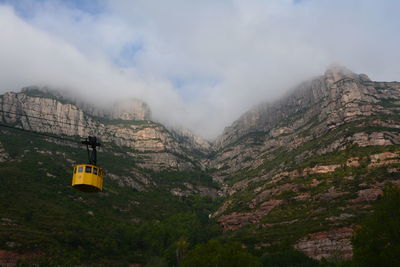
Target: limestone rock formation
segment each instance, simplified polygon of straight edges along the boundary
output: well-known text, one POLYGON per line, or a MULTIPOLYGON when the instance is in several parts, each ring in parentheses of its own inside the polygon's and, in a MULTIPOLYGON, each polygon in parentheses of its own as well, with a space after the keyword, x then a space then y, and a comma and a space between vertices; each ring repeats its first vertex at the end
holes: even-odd
POLYGON ((303 252, 308 256, 319 260, 325 258, 330 259, 336 261, 351 259, 352 255, 353 255, 351 243, 351 238, 353 233, 353 229, 348 227, 343 227, 345 228, 334 229, 327 231, 320 232, 311 234, 305 237, 298 242, 294 247, 303 252))
POLYGON ((130 99, 132 100, 127 100, 118 102, 114 104, 111 115, 112 119, 131 120, 151 120, 151 112, 149 106, 145 103, 144 102, 137 99, 130 99))
POLYGON ((180 140, 181 144, 182 144, 188 149, 193 149, 193 148, 202 153, 206 155, 210 152, 211 147, 211 143, 208 141, 194 134, 189 130, 182 127, 173 127, 170 129, 174 136, 180 140))
MULTIPOLYGON (((230 126, 225 129, 223 134, 215 140, 214 147, 219 152, 211 164, 214 169, 227 169, 229 173, 233 173, 241 169, 256 165, 260 163, 258 156, 280 147, 290 150, 293 150, 314 139, 333 131, 343 125, 353 123, 357 121, 365 127, 372 126, 396 129, 400 127, 396 121, 388 119, 382 120, 378 116, 394 117, 398 112, 399 100, 393 101, 400 98, 400 83, 392 82, 372 82, 365 74, 357 75, 346 69, 335 66, 327 70, 324 75, 303 83, 292 91, 288 96, 274 103, 263 104, 248 112, 230 126), (372 119, 367 122, 361 120, 366 116, 372 119)), ((338 137, 334 142, 316 152, 322 154, 342 147, 348 143, 356 143, 361 146, 399 144, 399 136, 397 131, 371 132, 360 131, 351 135, 338 137)), ((299 161, 307 155, 299 155, 299 161)))
POLYGON ((190 142, 181 143, 179 134, 172 134, 163 125, 150 121, 150 108, 139 100, 127 101, 115 105, 114 109, 108 113, 103 110, 96 110, 92 107, 80 104, 84 109, 80 108, 74 103, 48 90, 43 91, 35 87, 23 89, 20 93, 8 92, 0 96, 0 122, 6 123, 24 129, 37 132, 48 133, 60 136, 73 136, 83 138, 93 134, 110 147, 113 144, 131 149, 140 166, 154 170, 171 169, 192 169, 196 166, 201 166, 189 152, 207 144, 202 142, 192 134, 190 142), (101 113, 104 117, 98 117, 101 113))
POLYGON ((152 120, 151 111, 150 107, 144 102, 138 99, 127 99, 122 101, 118 101, 107 107, 102 107, 94 106, 85 102, 80 101, 75 104, 89 115, 111 120, 141 121, 152 120))
POLYGON ((326 126, 330 128, 337 124, 354 119, 355 116, 364 112, 373 112, 373 110, 368 111, 369 106, 359 105, 359 102, 373 103, 377 103, 377 97, 390 98, 399 96, 399 92, 395 90, 378 90, 386 88, 398 89, 400 85, 397 83, 385 83, 373 82, 364 74, 357 75, 342 67, 334 66, 326 71, 324 75, 303 83, 296 88, 286 97, 274 103, 264 103, 249 111, 231 125, 225 129, 223 134, 215 141, 215 147, 220 148, 229 145, 248 133, 257 132, 271 132, 275 136, 289 133, 295 129, 301 127, 312 116, 318 116, 318 120, 330 119, 326 126), (296 113, 308 116, 295 121, 295 124, 276 128, 282 120, 296 113), (322 110, 321 114, 315 113, 322 110))
MULTIPOLYGON (((245 232, 256 240, 261 236, 265 239, 274 238, 277 232, 291 236, 293 242, 297 242, 296 248, 317 259, 333 257, 338 254, 346 259, 352 256, 350 240, 351 230, 357 218, 370 211, 371 203, 381 196, 385 183, 399 183, 400 127, 400 82, 373 82, 364 74, 356 74, 342 67, 332 66, 322 75, 299 85, 284 97, 274 103, 264 103, 247 112, 224 131, 214 144, 214 149, 218 152, 208 160, 213 179, 222 183, 220 193, 227 198, 219 209, 210 216, 216 218, 225 231, 233 231, 242 227, 241 233, 245 232), (303 228, 307 228, 310 236, 295 236, 303 228), (280 203, 271 208, 265 209, 266 203, 280 203)), ((258 248, 264 246, 266 242, 259 240, 258 248)))

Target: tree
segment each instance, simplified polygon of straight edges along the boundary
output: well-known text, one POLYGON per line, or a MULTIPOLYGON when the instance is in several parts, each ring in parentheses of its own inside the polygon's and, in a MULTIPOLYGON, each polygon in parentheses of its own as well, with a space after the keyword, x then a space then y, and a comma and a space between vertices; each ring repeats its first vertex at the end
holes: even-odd
POLYGON ((400 187, 396 187, 392 185, 385 188, 382 199, 377 202, 374 207, 373 213, 368 216, 359 229, 356 231, 352 241, 354 249, 354 264, 362 266, 400 266, 400 187))
POLYGON ((184 256, 189 245, 189 244, 186 239, 187 238, 181 237, 176 243, 176 251, 177 263, 179 264, 184 257, 184 256))
POLYGON ((292 250, 284 250, 276 253, 270 254, 265 254, 260 258, 264 266, 275 267, 284 267, 288 266, 295 267, 316 267, 320 266, 319 261, 315 260, 308 257, 304 254, 302 252, 291 249, 292 250))
POLYGON ((215 240, 211 240, 204 244, 197 245, 196 247, 187 254, 181 264, 186 267, 196 266, 209 267, 213 267, 217 266, 222 267, 227 266, 231 267, 262 266, 258 258, 252 255, 243 248, 238 242, 226 244, 222 244, 215 240))

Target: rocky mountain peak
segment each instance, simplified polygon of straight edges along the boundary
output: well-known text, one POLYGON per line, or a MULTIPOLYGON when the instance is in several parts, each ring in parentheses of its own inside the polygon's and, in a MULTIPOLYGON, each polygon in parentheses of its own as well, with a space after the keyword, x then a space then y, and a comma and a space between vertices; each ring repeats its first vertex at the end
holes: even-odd
POLYGON ((353 78, 357 75, 345 67, 338 65, 332 65, 328 67, 324 74, 324 76, 326 79, 330 79, 334 82, 338 81, 346 77, 351 77, 353 78))
POLYGON ((226 197, 225 201, 211 217, 216 218, 225 231, 239 236, 251 236, 260 243, 254 247, 271 246, 264 241, 280 232, 282 236, 291 233, 295 248, 316 259, 326 258, 341 255, 345 260, 352 257, 351 237, 355 225, 363 215, 370 211, 371 203, 380 197, 386 184, 399 184, 400 126, 399 116, 400 106, 400 82, 373 82, 366 75, 354 73, 344 67, 332 66, 322 75, 299 85, 278 101, 269 104, 265 103, 249 111, 227 128, 216 144, 216 153, 209 160, 212 177, 223 184, 220 192, 226 197), (298 232, 298 237, 292 235, 297 229, 307 229, 307 235, 298 232))
MULTIPOLYGON (((327 69, 323 75, 304 82, 290 91, 286 96, 273 103, 263 103, 248 111, 230 126, 226 127, 222 135, 218 137, 214 144, 217 149, 235 142, 244 136, 250 133, 261 132, 267 133, 279 125, 283 119, 294 113, 302 113, 306 109, 319 103, 318 108, 326 107, 326 109, 320 111, 320 116, 329 117, 333 110, 342 108, 353 100, 368 101, 373 101, 368 95, 369 86, 372 82, 366 74, 357 74, 344 67, 336 65, 332 65, 327 69)), ((313 109, 317 110, 317 106, 313 109)))
POLYGON ((139 99, 134 98, 121 100, 115 102, 108 107, 101 107, 94 105, 70 95, 66 92, 46 87, 30 86, 22 88, 19 94, 33 97, 48 98, 75 105, 87 114, 108 119, 126 120, 135 121, 143 121, 152 119, 151 110, 148 104, 139 99))
POLYGON ((330 85, 341 80, 345 78, 357 79, 365 81, 371 81, 369 77, 367 75, 363 74, 357 74, 353 72, 347 68, 340 65, 332 65, 328 67, 323 76, 324 77, 327 84, 330 85))
POLYGON ((127 99, 125 100, 119 101, 115 103, 113 105, 111 114, 112 118, 116 119, 127 120, 151 120, 151 111, 149 106, 144 102, 138 99, 127 99))

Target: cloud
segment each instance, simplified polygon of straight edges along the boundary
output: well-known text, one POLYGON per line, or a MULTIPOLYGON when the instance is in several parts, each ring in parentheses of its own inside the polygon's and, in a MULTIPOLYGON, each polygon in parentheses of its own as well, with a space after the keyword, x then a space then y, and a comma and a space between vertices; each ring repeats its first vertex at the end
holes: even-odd
POLYGON ((139 97, 149 103, 156 118, 169 124, 180 124, 207 138, 214 138, 226 126, 248 109, 259 102, 275 100, 300 81, 322 73, 326 67, 332 63, 342 64, 356 72, 367 73, 371 78, 379 80, 399 80, 400 74, 398 48, 400 44, 400 37, 397 33, 400 23, 397 15, 400 5, 399 1, 345 0, 332 1, 310 0, 299 1, 279 0, 265 1, 261 0, 191 1, 178 0, 162 1, 91 1, 91 6, 81 6, 78 0, 67 6, 64 1, 35 1, 23 0, 23 5, 11 7, 0 6, 0 26, 1 32, 0 55, 0 86, 1 90, 14 89, 32 84, 48 84, 62 88, 69 88, 73 92, 102 103, 121 97, 139 97))
MULTIPOLYGON (((0 7, 0 30, 2 34, 0 49, 0 57, 2 61, 0 65, 0 84, 2 91, 17 90, 28 85, 44 85, 63 90, 68 90, 71 94, 82 98, 92 103, 102 106, 106 105, 113 101, 123 98, 135 97, 140 98, 154 105, 157 112, 164 111, 172 105, 178 107, 182 104, 178 95, 167 81, 153 80, 149 77, 145 78, 136 69, 119 69, 108 61, 106 55, 95 58, 93 54, 87 55, 62 38, 36 28, 17 17, 11 8, 5 7, 0 7)), ((94 46, 93 50, 98 49, 94 46)))

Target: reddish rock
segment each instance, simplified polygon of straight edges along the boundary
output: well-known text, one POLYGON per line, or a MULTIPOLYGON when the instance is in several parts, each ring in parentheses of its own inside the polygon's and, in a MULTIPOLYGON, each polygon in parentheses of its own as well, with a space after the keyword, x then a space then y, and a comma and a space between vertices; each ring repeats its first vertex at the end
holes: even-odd
POLYGON ((383 153, 375 154, 370 156, 371 160, 371 164, 372 163, 383 160, 399 157, 397 153, 389 152, 385 152, 383 153))
POLYGON ((399 154, 391 152, 385 152, 383 153, 375 154, 370 156, 371 163, 367 166, 370 168, 383 166, 395 163, 400 163, 400 160, 398 160, 399 154))
POLYGON ((278 206, 284 201, 272 199, 261 204, 259 209, 253 212, 242 212, 240 213, 234 212, 230 214, 221 216, 218 220, 218 223, 223 227, 224 231, 235 230, 246 225, 251 224, 255 224, 259 222, 266 215, 273 209, 278 206))
POLYGON ((341 220, 345 220, 349 218, 354 217, 354 215, 353 214, 343 213, 338 216, 334 216, 324 219, 327 221, 331 221, 333 222, 341 220))
POLYGON ((303 170, 303 172, 305 175, 314 174, 324 174, 335 171, 334 170, 342 166, 339 164, 335 164, 333 165, 318 165, 314 167, 311 168, 307 168, 303 170))
POLYGON ((347 227, 324 231, 310 234, 305 237, 301 239, 295 244, 295 248, 301 251, 310 257, 319 260, 323 258, 327 258, 338 257, 341 259, 351 259, 353 254, 351 243, 351 239, 353 232, 352 228, 347 227))
POLYGON ((224 213, 232 202, 232 200, 228 200, 223 203, 223 204, 218 210, 208 216, 211 218, 213 218, 218 216, 224 213))
POLYGON ((34 258, 39 256, 41 254, 30 252, 26 253, 16 252, 18 251, 4 250, 0 250, 0 266, 3 267, 14 267, 19 266, 18 261, 30 258, 34 258))
POLYGON ((358 191, 357 193, 358 197, 356 199, 352 199, 351 202, 355 203, 360 202, 375 201, 378 197, 382 195, 383 193, 382 189, 376 188, 369 188, 371 189, 366 189, 358 191))
POLYGON ((348 192, 337 192, 335 189, 335 187, 331 187, 327 192, 320 195, 319 198, 321 200, 329 200, 337 198, 342 196, 348 194, 348 192))
POLYGON ((314 178, 313 180, 312 178, 312 181, 311 186, 314 187, 318 186, 318 185, 322 182, 314 178))
POLYGON ((360 166, 359 159, 358 157, 354 157, 347 159, 346 166, 351 167, 358 167, 360 166))
POLYGON ((17 253, 12 251, 0 250, 0 266, 11 267, 17 266, 17 262, 20 258, 20 255, 17 253))
POLYGON ((311 197, 310 193, 304 193, 300 194, 293 198, 299 201, 301 201, 309 199, 311 197))
POLYGON ((253 208, 257 207, 260 203, 271 197, 278 195, 285 191, 291 190, 296 192, 297 190, 297 186, 293 184, 285 184, 273 189, 268 189, 263 191, 259 194, 250 202, 248 206, 253 209, 253 208))

